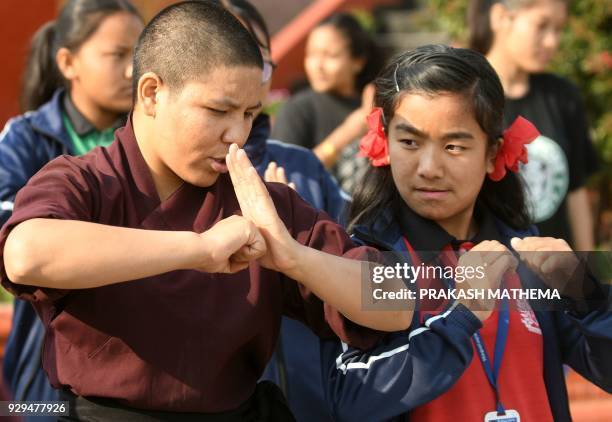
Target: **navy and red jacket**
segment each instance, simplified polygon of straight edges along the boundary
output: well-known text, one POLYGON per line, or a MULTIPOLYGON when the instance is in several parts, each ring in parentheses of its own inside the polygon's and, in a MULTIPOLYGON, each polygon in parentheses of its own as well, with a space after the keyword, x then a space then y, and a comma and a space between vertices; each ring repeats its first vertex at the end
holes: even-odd
MULTIPOLYGON (((450 305, 445 312, 421 321, 417 312, 409 330, 390 334, 374 348, 364 351, 349 347, 339 341, 322 341, 323 375, 327 400, 333 417, 339 421, 371 421, 408 420, 410 410, 429 402, 450 389, 463 373, 473 359, 472 335, 483 325, 465 306, 450 305)), ((555 421, 571 421, 563 364, 567 365, 607 392, 612 392, 612 310, 609 291, 598 285, 604 300, 586 311, 534 311, 543 334, 544 379, 551 410, 555 421)), ((405 243, 399 226, 387 212, 386 217, 378 220, 372 230, 357 226, 353 229, 355 242, 374 246, 383 251, 405 251, 405 243)), ((495 223, 505 245, 510 249, 510 240, 514 237, 520 238, 537 235, 535 227, 525 231, 516 231, 495 218, 495 223)), ((523 287, 546 287, 531 271, 521 265, 517 270, 523 287)), ((570 299, 564 298, 570 310, 575 305, 570 299)))

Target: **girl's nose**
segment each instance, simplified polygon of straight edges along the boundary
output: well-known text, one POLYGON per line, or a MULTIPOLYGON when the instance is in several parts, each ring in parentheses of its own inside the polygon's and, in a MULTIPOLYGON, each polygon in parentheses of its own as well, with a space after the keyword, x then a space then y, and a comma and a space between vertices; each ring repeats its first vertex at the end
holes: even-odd
POLYGON ((442 166, 440 162, 440 157, 435 148, 431 147, 425 147, 421 154, 419 158, 417 170, 417 174, 421 177, 427 179, 431 179, 438 178, 442 176, 442 166))

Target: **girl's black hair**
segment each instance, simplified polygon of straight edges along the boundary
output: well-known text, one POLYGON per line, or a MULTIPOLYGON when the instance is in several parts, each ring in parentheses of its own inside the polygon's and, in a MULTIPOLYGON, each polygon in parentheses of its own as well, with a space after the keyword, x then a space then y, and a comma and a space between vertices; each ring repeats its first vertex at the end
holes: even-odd
POLYGON ((491 47, 493 40, 493 33, 490 24, 490 12, 492 5, 498 2, 500 0, 471 0, 468 6, 467 13, 467 24, 469 31, 468 46, 478 52, 484 55, 488 53, 491 47))
MULTIPOLYGON (((403 95, 415 93, 433 95, 441 93, 455 93, 465 95, 472 104, 475 119, 487 136, 488 148, 495 146, 503 132, 504 92, 499 78, 484 56, 470 49, 454 48, 441 45, 427 45, 394 57, 375 81, 376 90, 375 105, 382 108, 386 132, 403 95)), ((398 213, 402 200, 392 178, 390 166, 378 167, 370 166, 354 193, 353 200, 350 210, 349 227, 359 224, 370 226, 388 209, 398 213)), ((518 175, 508 171, 502 180, 495 182, 486 177, 477 200, 486 205, 497 217, 515 229, 526 229, 531 223, 526 207, 523 186, 518 175)))
POLYGON ((384 65, 385 55, 383 51, 376 43, 368 31, 364 29, 358 21, 353 15, 346 13, 338 13, 330 16, 319 23, 317 27, 328 25, 332 26, 336 29, 348 40, 351 56, 354 58, 359 58, 364 60, 364 68, 356 75, 355 84, 355 88, 357 92, 361 92, 366 85, 374 80, 384 65))
POLYGON ((107 16, 119 12, 127 12, 141 18, 135 7, 127 0, 70 0, 62 9, 57 19, 47 23, 40 28, 32 39, 23 79, 20 102, 22 112, 36 109, 49 100, 52 96, 54 91, 67 83, 62 76, 57 66, 55 57, 58 50, 63 47, 67 48, 72 51, 77 51, 82 44, 95 32, 100 24, 107 16))

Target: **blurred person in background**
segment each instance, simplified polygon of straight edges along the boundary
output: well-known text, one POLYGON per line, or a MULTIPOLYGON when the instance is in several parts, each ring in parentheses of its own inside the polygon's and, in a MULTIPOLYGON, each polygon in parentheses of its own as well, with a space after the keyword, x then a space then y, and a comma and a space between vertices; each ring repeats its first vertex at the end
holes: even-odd
MULTIPOLYGON (((251 132, 244 147, 245 151, 260 175, 267 181, 289 184, 308 202, 314 207, 325 211, 338 222, 343 220, 343 213, 349 197, 343 192, 312 151, 304 147, 285 143, 270 139, 270 118, 264 111, 255 116, 251 132)), ((332 420, 323 395, 319 340, 317 336, 301 322, 283 316, 277 348, 266 369, 262 378, 276 383, 283 391, 295 416, 298 421, 315 421, 323 422, 332 420)), ((263 17, 252 4, 245 0, 221 0, 221 4, 242 22, 259 45, 264 61, 264 84, 262 92, 262 103, 265 103, 270 87, 274 65, 271 60, 269 31, 263 17)))
POLYGON ((316 26, 307 39, 304 65, 310 88, 298 93, 283 106, 276 117, 272 133, 273 138, 312 149, 326 167, 330 168, 344 190, 352 192, 355 182, 367 167, 367 160, 356 156, 358 149, 357 141, 366 131, 366 117, 371 110, 373 97, 373 87, 367 85, 372 81, 384 64, 383 54, 370 35, 351 14, 339 13, 329 17, 316 26))
POLYGON ((567 19, 567 0, 472 0, 469 5, 468 20, 470 35, 470 47, 485 55, 500 76, 506 96, 505 124, 512 122, 518 115, 522 115, 534 123, 542 135, 528 146, 529 162, 520 170, 527 186, 530 212, 542 236, 559 237, 571 242, 575 250, 594 250, 593 218, 585 185, 587 178, 597 170, 597 156, 590 138, 583 101, 578 90, 570 81, 545 71, 559 48, 561 34, 567 19))
MULTIPOLYGON (((42 26, 33 37, 23 81, 21 104, 23 114, 8 121, 0 136, 0 225, 5 223, 11 215, 16 194, 34 174, 55 157, 62 155, 81 155, 98 146, 107 146, 114 140, 114 131, 125 124, 126 114, 132 106, 132 52, 143 26, 142 17, 128 0, 70 0, 62 9, 57 19, 42 26)), ((30 304, 21 300, 15 300, 12 328, 6 349, 3 374, 14 400, 57 400, 57 392, 51 387, 41 366, 44 327, 30 304)))
MULTIPOLYGON (((304 199, 314 207, 325 211, 334 219, 341 222, 343 211, 349 199, 348 195, 341 190, 336 182, 327 171, 313 152, 306 148, 281 142, 270 138, 270 116, 264 112, 259 112, 254 121, 252 129, 244 148, 251 161, 259 173, 266 181, 290 184, 300 195, 304 199)), ((271 86, 273 71, 276 66, 271 60, 270 43, 270 36, 264 19, 254 6, 246 0, 223 0, 219 2, 242 22, 249 31, 259 46, 264 60, 264 83, 262 91, 262 103, 265 103, 271 86)))

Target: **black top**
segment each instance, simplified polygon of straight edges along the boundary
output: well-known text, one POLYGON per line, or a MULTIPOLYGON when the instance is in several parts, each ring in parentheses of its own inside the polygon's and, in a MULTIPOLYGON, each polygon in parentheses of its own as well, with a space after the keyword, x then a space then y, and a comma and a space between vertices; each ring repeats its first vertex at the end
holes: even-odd
POLYGON ((276 118, 271 137, 278 140, 302 146, 311 149, 315 147, 320 143, 347 118, 349 114, 360 106, 360 99, 343 97, 327 93, 319 93, 309 89, 305 89, 294 96, 281 108, 276 118))
MULTIPOLYGON (((343 97, 328 93, 318 93, 309 88, 298 93, 287 102, 280 110, 276 118, 271 137, 278 140, 302 146, 311 149, 317 146, 332 132, 355 110, 361 105, 360 99, 356 97, 343 97)), ((367 159, 357 156, 358 148, 358 138, 353 143, 344 148, 340 153, 336 162, 331 171, 344 191, 352 193, 356 183, 365 172, 368 166, 367 159)))
POLYGON ((521 115, 534 123, 542 135, 528 145, 529 163, 522 167, 521 173, 528 188, 528 203, 532 217, 537 225, 541 235, 561 238, 571 241, 571 234, 566 206, 567 193, 583 186, 588 176, 597 171, 597 156, 590 138, 582 99, 577 88, 567 80, 551 74, 535 74, 530 76, 530 90, 523 98, 506 100, 505 117, 506 127, 512 123, 517 116, 521 115))

